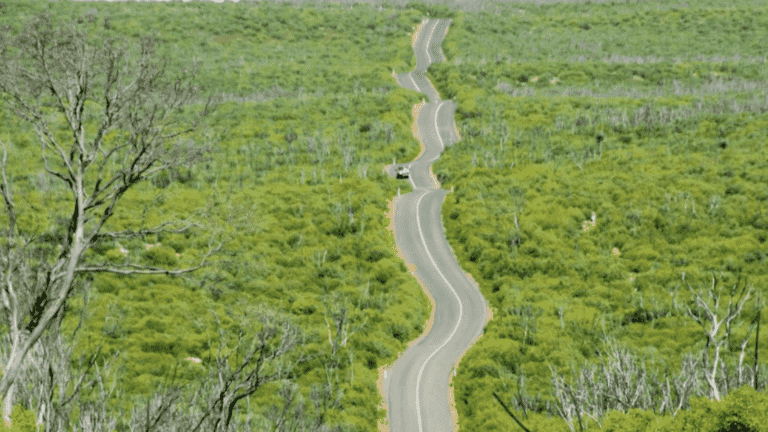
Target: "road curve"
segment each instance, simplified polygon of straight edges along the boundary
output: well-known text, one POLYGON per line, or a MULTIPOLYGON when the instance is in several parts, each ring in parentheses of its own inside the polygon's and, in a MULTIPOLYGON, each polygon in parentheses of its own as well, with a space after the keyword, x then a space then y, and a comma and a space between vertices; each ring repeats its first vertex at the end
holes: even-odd
MULTIPOLYGON (((442 190, 431 170, 431 165, 446 147, 455 143, 459 138, 453 118, 456 105, 451 101, 442 101, 425 74, 431 63, 445 61, 440 46, 450 24, 451 19, 427 19, 419 26, 413 36, 413 47, 416 58, 416 69, 407 73, 394 75, 399 85, 425 94, 429 100, 414 106, 414 134, 421 144, 422 152, 414 161, 404 164, 410 168, 413 192, 395 198, 393 206, 393 229, 398 252, 428 295, 433 307, 432 316, 425 332, 404 351, 390 369, 384 371, 384 384, 388 413, 388 429, 392 432, 428 431, 443 432, 457 430, 457 418, 452 398, 452 389, 449 385, 453 369, 465 352, 482 334, 485 323, 491 318, 489 307, 472 278, 460 268, 447 241, 441 218, 441 205, 448 191, 442 190)), ((396 167, 391 165, 387 171, 393 176, 396 167)))

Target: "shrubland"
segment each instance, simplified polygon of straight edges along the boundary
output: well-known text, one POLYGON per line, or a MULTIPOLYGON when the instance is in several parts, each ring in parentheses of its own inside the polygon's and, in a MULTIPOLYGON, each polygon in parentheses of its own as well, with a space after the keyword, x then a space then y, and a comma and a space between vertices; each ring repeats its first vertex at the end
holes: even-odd
MULTIPOLYGON (((455 99, 461 141, 447 149, 434 168, 444 188, 454 187, 443 208, 444 226, 461 266, 474 275, 495 313, 482 338, 465 356, 453 381, 461 430, 506 430, 514 426, 491 394, 496 391, 531 430, 763 430, 768 406, 765 396, 765 332, 756 340, 766 283, 766 132, 765 53, 761 52, 768 16, 756 1, 726 7, 711 1, 650 5, 646 3, 483 3, 479 14, 419 3, 396 7, 246 3, 35 3, 4 1, 0 21, 12 34, 31 16, 43 11, 92 26, 92 35, 117 34, 129 42, 153 33, 170 70, 196 64, 202 89, 215 96, 220 105, 191 138, 214 144, 208 161, 167 171, 131 190, 108 228, 134 229, 171 220, 192 219, 196 226, 187 232, 95 245, 87 258, 95 262, 135 262, 166 267, 194 265, 213 237, 226 240, 209 267, 181 278, 94 274, 83 292, 69 303, 62 325, 75 376, 92 357, 104 379, 83 393, 83 407, 98 404, 103 393, 121 431, 164 401, 156 395, 193 394, 195 385, 215 373, 223 351, 236 363, 241 340, 258 338, 272 313, 302 332, 294 357, 303 359, 287 378, 268 383, 241 404, 236 416, 242 426, 270 428, 283 418, 307 419, 348 430, 371 430, 384 413, 377 409, 376 368, 393 360, 423 329, 430 304, 395 254, 387 226, 387 200, 408 186, 382 174, 383 165, 411 160, 418 152, 408 113, 421 96, 398 88, 389 74, 413 69, 409 34, 425 15, 454 18, 443 47, 449 62, 430 66, 430 79, 443 98, 455 99), (714 333, 711 323, 732 316, 714 333)), ((55 244, 68 211, 65 191, 43 173, 34 132, 4 109, 0 111, 0 139, 11 144, 8 165, 17 197, 20 227, 55 244)), ((14 409, 14 430, 34 430, 38 412, 32 389, 26 389, 14 409)))
MULTIPOLYGON (((70 417, 72 427, 88 428, 97 412, 105 412, 115 430, 152 426, 141 422, 167 409, 171 418, 181 419, 179 400, 194 414, 195 390, 209 391, 224 375, 235 374, 251 343, 279 350, 279 335, 298 341, 275 368, 278 379, 266 382, 238 405, 235 424, 248 428, 298 427, 316 430, 372 430, 383 413, 376 383, 379 367, 392 361, 422 332, 431 309, 428 300, 396 254, 387 216, 389 200, 408 185, 384 174, 384 165, 414 159, 419 147, 410 130, 410 110, 420 95, 398 88, 390 71, 411 69, 414 62, 409 34, 424 16, 413 8, 294 7, 288 4, 138 3, 106 4, 4 2, 0 18, 9 36, 21 30, 25 21, 44 11, 65 23, 71 19, 88 30, 88 38, 117 37, 130 45, 146 35, 155 36, 155 49, 171 74, 196 66, 201 99, 173 114, 184 121, 212 95, 216 108, 186 140, 209 143, 212 151, 199 163, 173 167, 130 189, 104 228, 110 232, 147 229, 169 221, 190 223, 184 232, 151 233, 123 240, 101 239, 85 255, 86 262, 118 265, 127 262, 158 268, 193 267, 214 240, 223 244, 204 269, 180 277, 94 273, 83 277, 77 294, 67 303, 60 329, 65 344, 57 354, 69 357, 73 378, 52 400, 64 405, 71 391, 81 391, 70 417), (86 388, 76 387, 78 372, 88 376, 86 388)), ((0 112, 0 138, 8 147, 7 168, 17 204, 19 232, 55 246, 67 229, 62 224, 72 212, 71 197, 57 179, 45 174, 36 133, 4 107, 0 112)), ((13 431, 34 427, 43 400, 31 384, 17 388, 13 431)), ((50 112, 50 128, 58 139, 68 139, 63 119, 50 112)), ((108 144, 128 137, 119 130, 104 137, 108 144)), ((91 100, 84 109, 99 109, 103 101, 91 100)), ((86 123, 89 133, 97 125, 86 123)))
POLYGON ((457 125, 462 137, 434 165, 443 188, 455 188, 447 198, 442 213, 447 236, 463 268, 474 275, 495 313, 482 338, 468 351, 453 381, 460 428, 470 430, 497 430, 516 427, 491 394, 497 393, 531 430, 764 430, 766 363, 763 355, 768 345, 764 330, 756 339, 768 281, 765 267, 768 207, 766 150, 768 114, 764 55, 756 43, 765 34, 764 26, 742 24, 767 21, 766 11, 755 2, 714 9, 692 2, 686 5, 608 4, 518 4, 479 14, 458 13, 444 42, 448 62, 431 66, 429 76, 440 94, 457 102, 457 125), (737 408, 739 397, 755 401, 737 408))

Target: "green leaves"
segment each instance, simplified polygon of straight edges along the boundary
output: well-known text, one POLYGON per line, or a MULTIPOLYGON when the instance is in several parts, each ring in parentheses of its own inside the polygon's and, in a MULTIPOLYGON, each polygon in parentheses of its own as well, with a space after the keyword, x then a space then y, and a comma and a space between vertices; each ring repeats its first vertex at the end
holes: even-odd
POLYGON ((143 256, 149 265, 166 268, 170 268, 177 265, 178 261, 175 250, 169 247, 148 245, 148 249, 144 252, 143 256))
MULTIPOLYGON (((762 202, 767 165, 758 155, 764 153, 766 116, 739 84, 765 74, 737 59, 708 57, 692 47, 662 42, 680 37, 659 22, 675 26, 685 14, 684 31, 697 32, 704 26, 736 27, 743 12, 767 19, 753 4, 726 11, 717 18, 708 10, 693 8, 617 14, 609 6, 589 7, 560 4, 537 10, 507 11, 509 16, 459 14, 444 44, 454 56, 429 70, 437 91, 455 100, 462 140, 442 155, 436 171, 449 173, 455 191, 444 207, 446 232, 461 265, 475 276, 496 313, 481 340, 468 353, 454 383, 461 392, 459 407, 460 426, 476 430, 497 416, 498 407, 484 407, 484 386, 506 382, 497 370, 509 369, 504 359, 514 359, 517 373, 525 373, 528 388, 545 393, 550 389, 548 364, 558 369, 591 360, 605 338, 615 337, 655 357, 658 362, 678 369, 682 355, 696 349, 697 329, 679 318, 675 293, 683 270, 693 276, 710 269, 732 275, 744 271, 763 283, 768 276, 764 266, 762 202), (508 338, 528 349, 513 353, 494 355, 508 338), (644 35, 633 42, 611 36, 614 32, 644 35), (547 311, 541 315, 520 313, 526 309, 547 311), (487 45, 485 37, 492 37, 497 43, 487 45)), ((626 429, 610 413, 603 426, 611 430, 669 430, 648 413, 632 412, 622 416, 626 429)), ((704 42, 709 52, 733 52, 735 46, 722 38, 704 42)))
POLYGON ((758 393, 748 386, 744 386, 732 392, 721 401, 711 401, 705 398, 692 398, 690 410, 681 410, 674 418, 667 416, 658 418, 651 412, 632 409, 626 414, 616 411, 610 411, 606 416, 601 429, 605 431, 618 432, 641 431, 645 432, 666 431, 677 432, 737 430, 754 431, 762 430, 768 418, 765 413, 768 412, 768 399, 764 393, 758 393))

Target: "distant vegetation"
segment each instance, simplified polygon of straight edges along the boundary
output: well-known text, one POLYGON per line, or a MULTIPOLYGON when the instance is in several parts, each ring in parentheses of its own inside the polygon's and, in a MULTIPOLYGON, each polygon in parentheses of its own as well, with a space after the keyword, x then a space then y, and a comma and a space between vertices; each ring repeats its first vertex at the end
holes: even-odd
MULTIPOLYGON (((99 32, 112 32, 132 42, 146 33, 155 34, 171 69, 196 60, 204 87, 222 103, 192 139, 212 141, 217 149, 206 163, 165 172, 130 193, 109 229, 135 228, 192 217, 199 225, 188 235, 151 236, 121 243, 106 241, 91 250, 91 261, 123 262, 126 255, 146 264, 172 267, 194 264, 214 233, 227 240, 211 266, 186 277, 94 275, 89 296, 69 303, 61 333, 73 334, 84 311, 86 317, 73 340, 73 371, 100 346, 99 365, 120 354, 103 376, 115 382, 109 410, 123 413, 115 430, 124 430, 158 389, 179 384, 189 397, 200 378, 214 371, 219 341, 231 348, 238 336, 254 332, 254 306, 282 311, 307 337, 295 355, 316 355, 287 380, 267 385, 238 408, 237 422, 252 428, 271 428, 282 412, 297 421, 302 403, 306 419, 349 430, 373 430, 385 413, 378 409, 377 368, 392 361, 421 332, 430 312, 428 300, 396 255, 387 226, 387 200, 410 187, 383 174, 383 165, 414 159, 418 152, 409 114, 422 95, 399 89, 390 74, 413 69, 410 32, 425 16, 454 17, 443 47, 449 62, 430 66, 430 78, 443 98, 456 100, 460 139, 434 166, 443 188, 455 187, 442 209, 447 234, 462 266, 474 276, 495 312, 483 336, 464 358, 453 383, 461 430, 508 430, 515 427, 491 394, 496 391, 531 430, 639 430, 762 430, 766 422, 766 313, 761 315, 759 368, 754 369, 756 324, 767 286, 768 162, 765 157, 768 126, 764 40, 768 39, 768 13, 757 1, 726 8, 718 1, 699 1, 682 4, 520 2, 505 9, 502 2, 455 2, 449 6, 411 3, 404 7, 331 5, 297 7, 267 3, 38 3, 6 0, 0 10, 0 23, 14 33, 30 16, 45 10, 64 20, 78 17, 99 32), (742 305, 731 326, 715 333, 706 347, 708 291, 714 279, 721 288, 720 317, 731 296, 742 305), (609 401, 607 389, 638 393, 634 401, 609 401), (319 389, 331 391, 331 406, 314 405, 319 389), (717 390, 724 403, 708 401, 717 390), (291 402, 292 387, 302 395, 291 402)), ((62 190, 43 173, 35 134, 8 111, 0 108, 0 139, 13 144, 8 156, 22 229, 55 242, 69 213, 62 190)), ((14 430, 35 431, 36 411, 29 388, 14 411, 14 430)), ((100 398, 93 387, 83 395, 83 403, 100 398)))
MULTIPOLYGON (((390 72, 410 70, 414 61, 409 34, 424 16, 415 8, 372 10, 365 6, 297 9, 289 5, 186 3, 46 3, 6 2, 0 13, 0 22, 14 32, 31 16, 44 10, 63 20, 74 18, 91 27, 93 36, 110 33, 132 41, 147 33, 158 36, 158 51, 168 59, 170 72, 195 60, 199 66, 198 82, 222 104, 189 139, 213 143, 215 150, 206 163, 166 171, 130 191, 107 227, 113 231, 153 226, 168 220, 194 220, 198 225, 186 234, 153 235, 126 241, 103 241, 89 252, 89 261, 121 263, 130 258, 138 263, 170 268, 195 264, 214 235, 227 240, 211 266, 185 277, 93 275, 86 304, 82 294, 68 305, 61 334, 73 335, 73 368, 98 351, 99 365, 120 354, 102 374, 115 391, 108 400, 119 431, 128 426, 132 410, 143 408, 145 398, 160 389, 180 385, 190 398, 201 378, 214 370, 220 342, 231 350, 240 335, 250 335, 258 329, 252 309, 262 306, 286 313, 306 337, 294 354, 315 356, 294 371, 291 379, 266 385, 237 410, 238 425, 260 429, 281 418, 341 427, 345 430, 372 430, 385 413, 378 410, 377 368, 393 361, 422 330, 431 310, 427 298, 395 253, 394 240, 388 229, 388 203, 401 187, 405 193, 410 187, 383 174, 384 165, 413 159, 420 149, 411 132, 411 107, 421 96, 398 87, 390 72), (330 392, 330 406, 316 407, 318 387, 330 392), (292 385, 301 395, 290 402, 292 385), (295 412, 305 405, 304 417, 295 412)), ((0 111, 0 139, 10 144, 8 166, 18 205, 20 230, 57 242, 63 228, 59 221, 73 212, 64 190, 43 172, 36 135, 7 110, 0 111)), ((37 419, 34 389, 20 390, 16 398, 33 412, 19 415, 37 419)), ((83 401, 100 399, 98 388, 90 388, 81 396, 83 401)), ((13 430, 24 430, 20 419, 13 430)))
POLYGON ((453 382, 461 430, 503 430, 515 427, 491 394, 497 392, 533 430, 679 430, 697 423, 696 430, 763 430, 768 400, 763 392, 768 384, 766 314, 761 315, 768 283, 768 208, 766 143, 768 139, 768 103, 765 54, 757 41, 766 37, 767 11, 755 3, 709 9, 693 1, 688 5, 651 7, 646 3, 585 5, 569 4, 498 9, 499 13, 458 14, 443 45, 449 62, 430 67, 430 78, 443 98, 455 99, 461 141, 448 149, 434 167, 443 188, 454 187, 443 208, 444 225, 462 267, 474 275, 495 313, 482 338, 466 355, 453 382), (752 409, 724 408, 739 396, 728 396, 717 415, 689 397, 722 398, 740 385, 760 389, 752 409), (755 353, 758 317, 763 326, 755 353), (691 407, 691 415, 677 413, 691 407))

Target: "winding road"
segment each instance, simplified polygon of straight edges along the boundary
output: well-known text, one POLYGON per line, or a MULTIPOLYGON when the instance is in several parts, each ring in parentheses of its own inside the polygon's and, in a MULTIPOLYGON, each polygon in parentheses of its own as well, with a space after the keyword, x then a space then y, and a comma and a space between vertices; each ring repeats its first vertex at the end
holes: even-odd
MULTIPOLYGON (((415 160, 402 165, 409 166, 413 192, 395 198, 393 218, 395 241, 399 253, 432 301, 432 316, 424 334, 412 344, 384 374, 384 384, 388 413, 388 427, 390 432, 413 431, 450 431, 457 429, 457 416, 452 404, 452 390, 449 384, 454 367, 466 351, 482 334, 485 323, 491 318, 488 305, 472 278, 460 268, 447 241, 441 218, 441 206, 448 191, 442 190, 430 167, 446 147, 457 142, 459 138, 453 118, 456 106, 452 101, 443 101, 424 74, 431 63, 445 61, 440 46, 450 24, 451 19, 429 19, 422 22, 413 35, 413 45, 417 65, 413 71, 403 74, 393 74, 400 86, 424 93, 430 101, 414 106, 414 133, 422 146, 422 152, 415 160)), ((396 166, 390 166, 388 172, 394 176, 396 166)))

